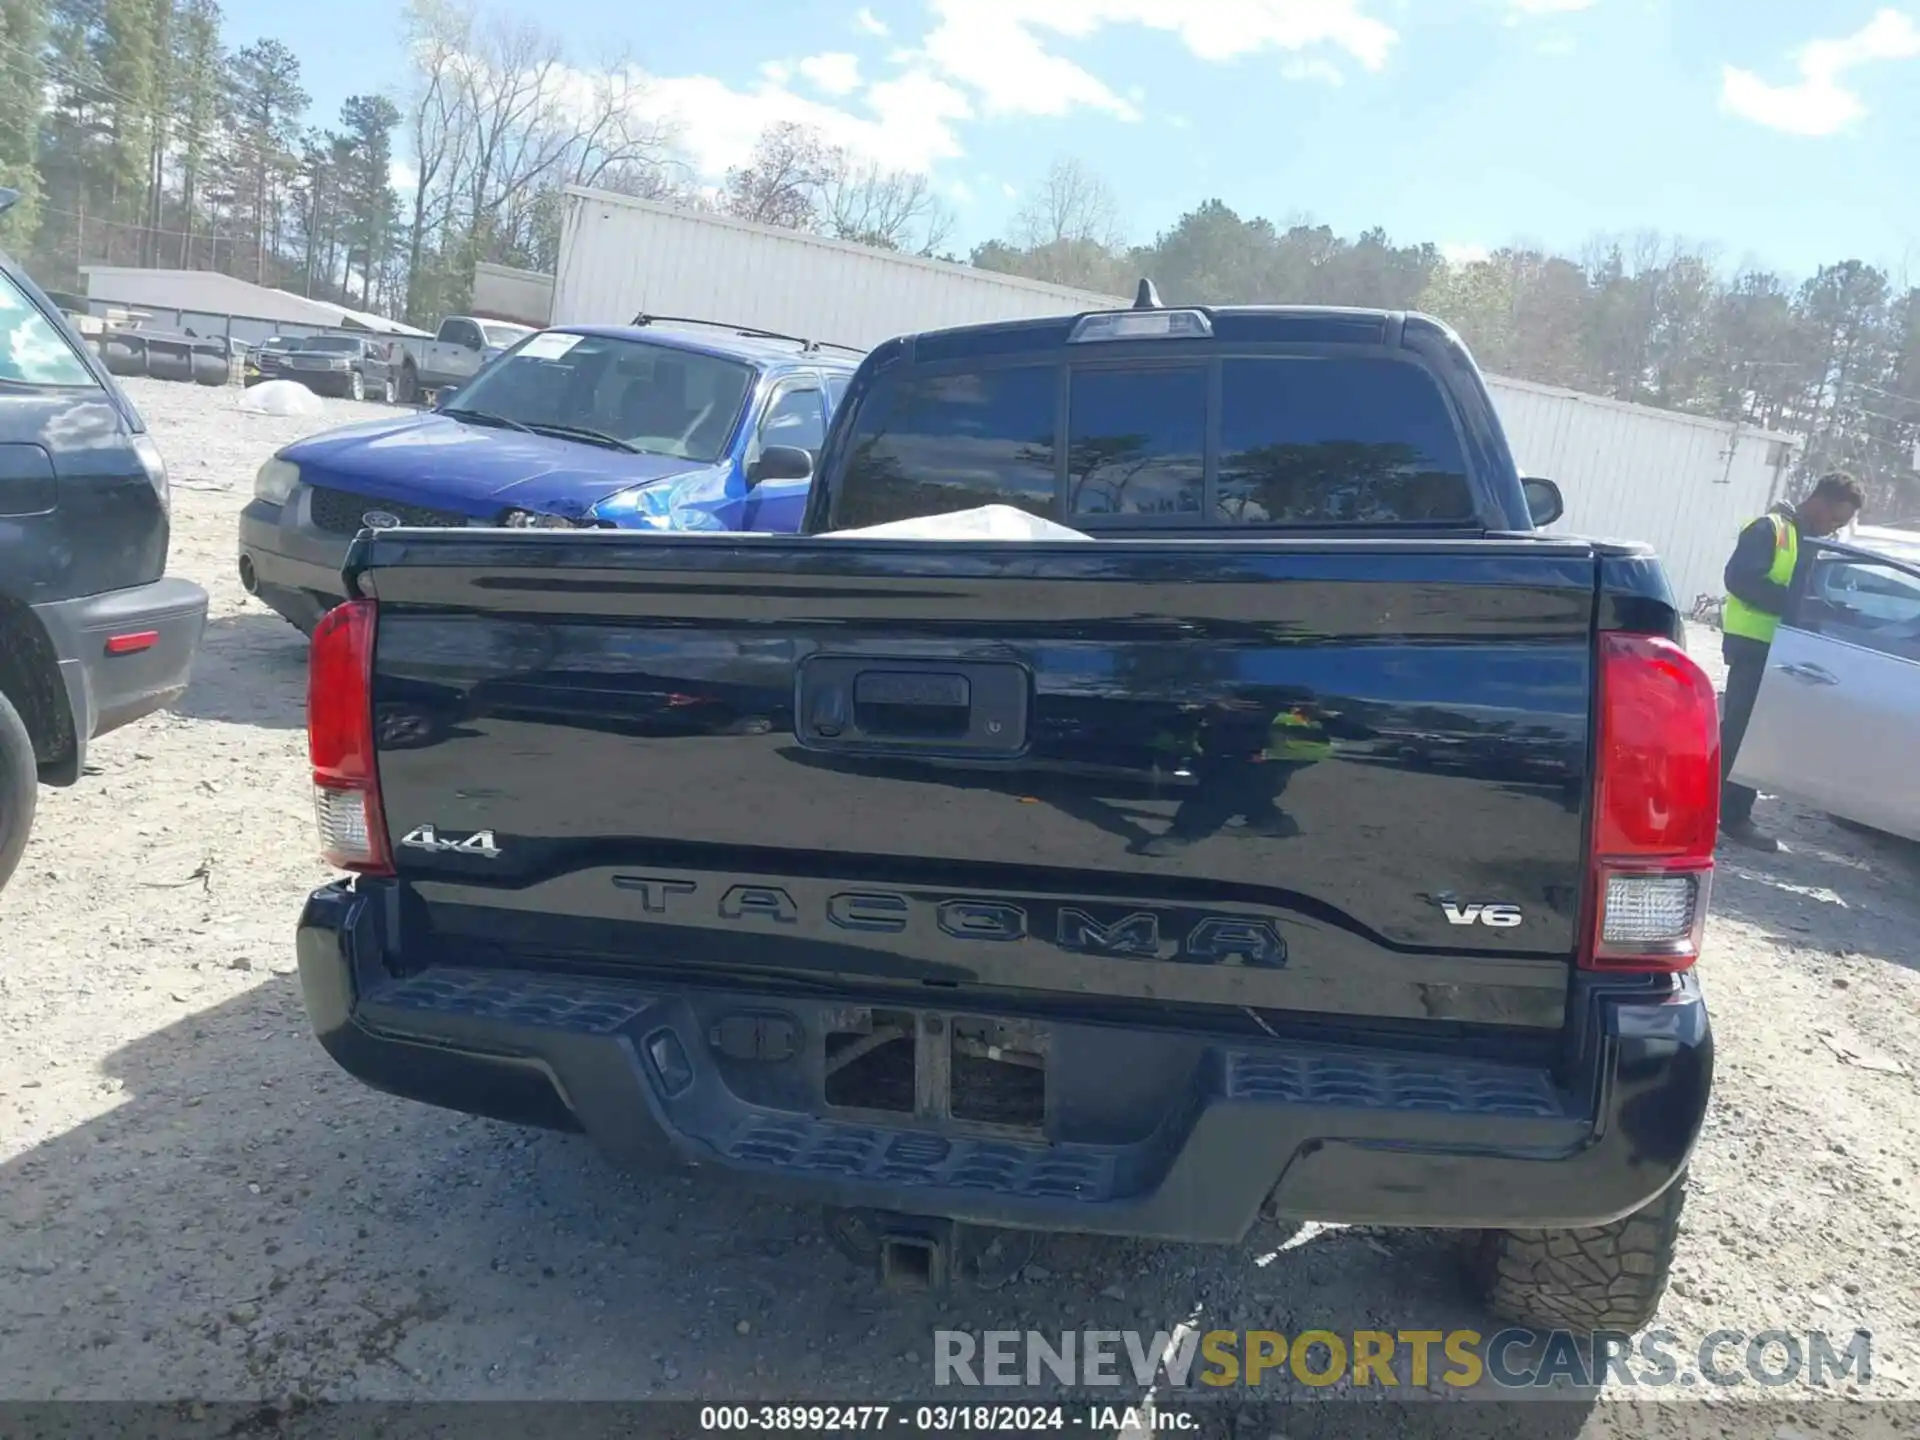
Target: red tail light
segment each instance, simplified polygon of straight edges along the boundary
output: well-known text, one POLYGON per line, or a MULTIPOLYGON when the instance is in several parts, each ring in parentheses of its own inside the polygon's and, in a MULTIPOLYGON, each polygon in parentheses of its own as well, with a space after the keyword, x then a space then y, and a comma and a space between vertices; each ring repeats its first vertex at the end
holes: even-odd
POLYGON ((363 599, 346 602, 324 615, 313 633, 309 669, 308 731, 316 816, 324 857, 338 868, 374 875, 394 874, 382 806, 375 753, 372 694, 376 601, 363 599))
POLYGON ((1692 966, 1700 952, 1713 872, 1721 784, 1718 710, 1712 682, 1683 648, 1666 638, 1609 632, 1600 639, 1598 681, 1598 739, 1588 911, 1592 927, 1580 961, 1590 969, 1675 972, 1692 966))

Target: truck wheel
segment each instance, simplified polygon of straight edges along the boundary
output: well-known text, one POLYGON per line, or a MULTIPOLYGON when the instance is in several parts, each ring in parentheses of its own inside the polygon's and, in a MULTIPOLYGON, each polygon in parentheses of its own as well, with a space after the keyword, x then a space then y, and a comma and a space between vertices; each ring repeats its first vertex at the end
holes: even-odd
POLYGON ((4 887, 24 852, 37 802, 38 776, 32 739, 19 713, 4 693, 0 693, 0 889, 4 887))
POLYGON ((1639 1330, 1652 1320, 1666 1291, 1685 1199, 1686 1178, 1684 1174, 1647 1207, 1605 1226, 1555 1231, 1482 1231, 1470 1249, 1469 1264, 1474 1284, 1487 1308, 1498 1318, 1538 1328, 1639 1330))
POLYGON ((382 383, 380 400, 382 404, 392 406, 395 402, 396 397, 395 390, 395 383, 389 375, 382 383))
POLYGON ((365 397, 365 383, 363 374, 357 370, 350 373, 348 388, 349 398, 355 401, 363 401, 365 397))

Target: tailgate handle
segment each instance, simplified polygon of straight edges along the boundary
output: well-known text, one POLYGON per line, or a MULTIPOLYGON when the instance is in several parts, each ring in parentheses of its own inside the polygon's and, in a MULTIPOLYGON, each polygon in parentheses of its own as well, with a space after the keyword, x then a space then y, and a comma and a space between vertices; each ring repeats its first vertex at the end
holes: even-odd
POLYGON ((1019 663, 923 660, 817 655, 802 665, 799 682, 797 739, 817 748, 909 751, 1013 756, 1025 749, 1030 673, 1019 663))
POLYGON ((972 687, 966 675, 951 672, 880 670, 857 674, 853 688, 855 721, 864 733, 875 738, 924 739, 963 739, 971 727, 972 687))

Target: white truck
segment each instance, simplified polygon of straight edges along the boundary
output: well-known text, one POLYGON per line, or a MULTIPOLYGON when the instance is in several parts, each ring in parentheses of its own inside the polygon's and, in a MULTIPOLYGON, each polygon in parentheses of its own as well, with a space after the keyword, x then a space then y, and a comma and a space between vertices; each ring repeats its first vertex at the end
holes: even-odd
POLYGON ((397 400, 404 404, 425 403, 441 392, 466 383, 487 362, 532 332, 529 326, 470 316, 447 316, 441 321, 436 334, 431 340, 397 336, 394 340, 397 400))

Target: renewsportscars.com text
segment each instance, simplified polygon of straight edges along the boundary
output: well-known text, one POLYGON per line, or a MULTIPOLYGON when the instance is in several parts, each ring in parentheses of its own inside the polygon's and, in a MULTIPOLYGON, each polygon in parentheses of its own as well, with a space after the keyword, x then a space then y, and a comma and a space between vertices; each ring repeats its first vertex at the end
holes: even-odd
POLYGON ((1639 1388, 1754 1387, 1868 1385, 1872 1380, 1871 1333, 1715 1330, 1692 1340, 1664 1328, 1640 1333, 1506 1330, 1487 1335, 1471 1330, 1307 1330, 1289 1336, 1276 1331, 1202 1331, 1181 1327, 1172 1332, 1091 1331, 1044 1334, 1032 1331, 934 1332, 935 1385, 960 1387, 1150 1385, 1161 1379, 1172 1389, 1278 1386, 1473 1389, 1487 1384, 1504 1390, 1610 1386, 1639 1388))

